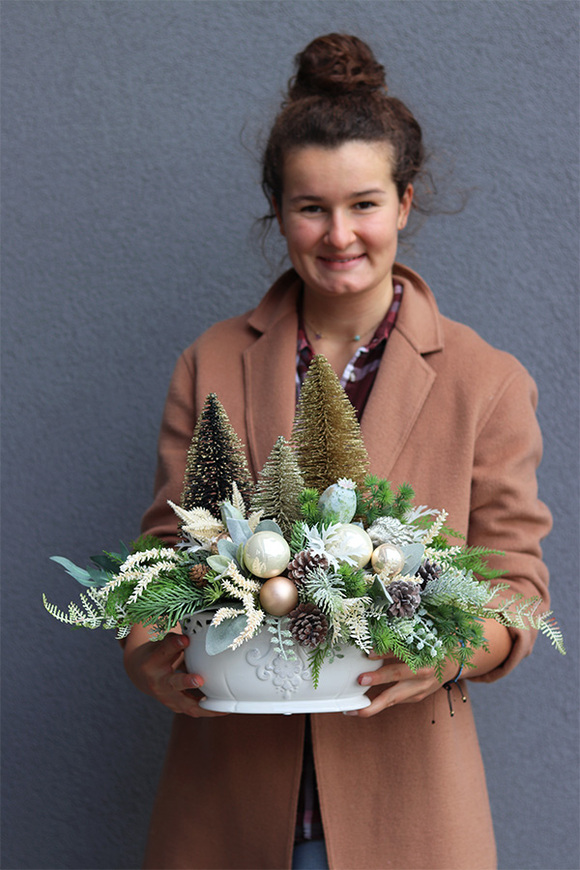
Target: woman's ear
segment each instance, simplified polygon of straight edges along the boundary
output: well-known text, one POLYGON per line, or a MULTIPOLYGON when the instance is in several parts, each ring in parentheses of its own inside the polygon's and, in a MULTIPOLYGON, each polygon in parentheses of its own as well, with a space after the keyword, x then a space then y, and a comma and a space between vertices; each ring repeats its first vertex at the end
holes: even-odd
POLYGON ((402 230, 406 226, 412 204, 414 189, 411 183, 409 184, 406 189, 399 203, 399 211, 397 225, 398 231, 402 230))
POLYGON ((279 227, 280 232, 282 236, 285 236, 285 232, 282 217, 281 210, 276 199, 272 196, 272 204, 276 217, 279 227))

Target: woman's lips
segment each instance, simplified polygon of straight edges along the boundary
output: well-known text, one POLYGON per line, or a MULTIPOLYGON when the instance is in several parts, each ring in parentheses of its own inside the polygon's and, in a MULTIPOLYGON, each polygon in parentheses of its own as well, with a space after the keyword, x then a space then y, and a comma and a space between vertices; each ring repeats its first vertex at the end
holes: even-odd
POLYGON ((319 256, 319 260, 328 268, 340 270, 345 270, 358 264, 365 257, 364 253, 359 255, 354 255, 350 257, 331 257, 319 256))

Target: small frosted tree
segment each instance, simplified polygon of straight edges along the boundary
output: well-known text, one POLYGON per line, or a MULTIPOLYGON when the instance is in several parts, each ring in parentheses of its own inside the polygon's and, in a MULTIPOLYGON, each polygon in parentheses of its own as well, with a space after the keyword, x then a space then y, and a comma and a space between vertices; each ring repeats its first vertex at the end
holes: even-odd
POLYGON ((360 431, 360 427, 354 409, 327 359, 320 354, 313 359, 302 386, 291 439, 306 487, 313 488, 321 492, 340 478, 350 478, 361 488, 369 468, 369 458, 360 431))

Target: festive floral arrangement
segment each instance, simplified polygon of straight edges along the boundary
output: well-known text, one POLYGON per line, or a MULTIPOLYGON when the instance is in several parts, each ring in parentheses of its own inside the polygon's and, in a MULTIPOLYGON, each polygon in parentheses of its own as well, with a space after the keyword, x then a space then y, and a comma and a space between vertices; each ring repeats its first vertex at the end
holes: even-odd
POLYGON ((74 627, 117 629, 117 637, 125 637, 137 622, 152 627, 152 637, 159 640, 187 617, 202 611, 215 611, 205 641, 210 656, 241 646, 265 626, 277 654, 291 659, 295 642, 306 649, 315 686, 323 663, 340 655, 341 644, 352 644, 367 653, 394 654, 414 670, 433 666, 440 679, 447 657, 466 667, 475 649, 486 645, 482 620, 492 618, 509 627, 539 629, 564 654, 562 635, 550 612, 537 613, 542 599, 506 594, 510 585, 496 582, 502 573, 488 568, 487 558, 498 551, 452 543, 462 538, 446 526, 447 512, 413 504, 414 490, 406 483, 394 491, 389 482, 369 474, 369 462, 354 411, 325 357, 315 357, 302 387, 291 441, 277 440, 255 486, 252 482, 241 444, 215 394, 208 395, 190 444, 180 506, 169 502, 180 521, 181 542, 175 549, 154 538, 141 538, 130 548, 93 557, 86 570, 61 557, 53 557, 87 590, 64 612, 43 598, 49 614, 74 627))

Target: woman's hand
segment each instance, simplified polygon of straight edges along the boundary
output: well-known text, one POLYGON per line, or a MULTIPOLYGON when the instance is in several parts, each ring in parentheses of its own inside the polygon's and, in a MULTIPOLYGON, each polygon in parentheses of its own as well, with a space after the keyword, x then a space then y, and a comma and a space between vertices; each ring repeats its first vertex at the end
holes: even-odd
MULTIPOLYGON (((365 686, 387 685, 385 689, 373 699, 368 707, 357 711, 350 711, 345 714, 366 718, 370 717, 389 707, 399 704, 420 702, 439 689, 446 682, 455 678, 459 669, 456 661, 447 660, 444 667, 442 683, 437 679, 434 669, 428 668, 420 669, 416 673, 394 656, 380 656, 376 654, 369 654, 369 660, 383 660, 384 664, 377 670, 361 674, 358 679, 359 684, 365 686)), ((470 678, 479 677, 488 673, 502 664, 507 658, 510 652, 512 643, 508 629, 492 619, 486 619, 483 623, 486 646, 478 648, 471 659, 472 666, 465 675, 470 678)))
POLYGON ((180 668, 183 661, 183 652, 189 641, 188 637, 175 633, 170 633, 161 641, 136 642, 132 632, 125 645, 124 660, 126 670, 131 680, 140 690, 156 699, 176 713, 181 713, 195 718, 222 716, 229 714, 202 709, 199 705, 202 696, 193 696, 192 691, 202 686, 204 681, 200 675, 187 673, 180 668))
MULTIPOLYGON (((383 666, 374 671, 362 673, 358 679, 359 684, 365 686, 373 686, 387 684, 386 688, 372 700, 370 705, 362 710, 350 711, 345 715, 354 715, 364 718, 370 717, 391 706, 404 703, 414 703, 422 701, 441 687, 442 683, 437 679, 434 669, 430 668, 419 669, 415 674, 409 667, 394 656, 385 657, 374 654, 370 654, 368 659, 375 660, 383 659, 383 666)), ((449 661, 444 671, 444 680, 453 679, 458 670, 457 662, 449 661)))

